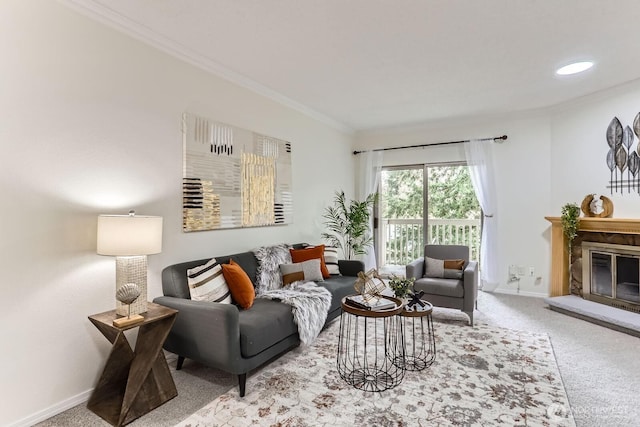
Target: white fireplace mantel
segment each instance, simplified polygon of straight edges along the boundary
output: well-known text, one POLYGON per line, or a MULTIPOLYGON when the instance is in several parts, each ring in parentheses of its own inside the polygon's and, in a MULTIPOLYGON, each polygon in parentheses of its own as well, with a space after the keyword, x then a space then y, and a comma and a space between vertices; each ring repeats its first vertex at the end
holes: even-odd
MULTIPOLYGON (((570 295, 569 284, 568 259, 568 252, 565 237, 562 228, 561 217, 554 217, 548 216, 544 218, 551 222, 551 264, 550 287, 550 296, 570 295)), ((611 218, 581 217, 578 230, 586 232, 618 233, 622 234, 640 234, 640 219, 611 218)))

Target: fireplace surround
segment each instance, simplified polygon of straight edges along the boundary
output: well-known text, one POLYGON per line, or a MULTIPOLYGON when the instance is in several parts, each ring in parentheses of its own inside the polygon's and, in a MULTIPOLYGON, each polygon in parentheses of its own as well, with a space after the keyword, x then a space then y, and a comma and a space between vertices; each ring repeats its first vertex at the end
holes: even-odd
POLYGON ((551 259, 550 292, 551 297, 571 294, 571 288, 576 293, 581 293, 582 275, 582 257, 581 246, 582 242, 593 241, 605 243, 635 246, 640 246, 640 219, 611 218, 581 217, 577 237, 573 243, 572 271, 575 276, 573 286, 569 286, 569 257, 566 240, 563 231, 560 217, 545 217, 551 224, 551 259))

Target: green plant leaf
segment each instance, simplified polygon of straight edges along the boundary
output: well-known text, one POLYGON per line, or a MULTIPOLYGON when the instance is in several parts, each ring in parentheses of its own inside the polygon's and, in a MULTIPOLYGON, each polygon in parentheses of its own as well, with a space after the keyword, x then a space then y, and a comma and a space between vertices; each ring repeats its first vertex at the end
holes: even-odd
POLYGON ((377 193, 372 193, 363 201, 352 200, 347 203, 344 191, 340 191, 335 193, 333 206, 326 207, 323 217, 327 232, 322 233, 321 237, 330 244, 339 248, 347 259, 352 259, 353 256, 366 254, 369 247, 373 246, 373 238, 370 228, 370 221, 372 212, 372 208, 377 198, 377 193))

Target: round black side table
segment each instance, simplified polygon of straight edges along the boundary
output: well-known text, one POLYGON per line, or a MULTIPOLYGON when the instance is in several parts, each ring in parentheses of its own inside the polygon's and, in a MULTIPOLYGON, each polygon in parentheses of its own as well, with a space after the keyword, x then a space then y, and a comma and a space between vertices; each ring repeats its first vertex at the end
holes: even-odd
POLYGON ((433 304, 422 300, 423 306, 417 304, 411 307, 404 306, 398 317, 401 321, 404 332, 404 342, 400 344, 404 346, 405 351, 403 356, 396 352, 397 356, 394 358, 393 363, 405 370, 414 371, 420 371, 430 366, 434 361, 436 357, 436 347, 433 323, 432 318, 433 304))
POLYGON ((404 377, 404 368, 393 363, 394 359, 404 356, 403 333, 401 318, 397 315, 402 312, 403 308, 401 301, 392 297, 382 297, 394 301, 395 307, 380 311, 361 309, 348 304, 345 297, 342 301, 342 311, 340 319, 339 342, 337 354, 337 368, 342 379, 355 388, 369 392, 379 392, 396 387, 404 377))

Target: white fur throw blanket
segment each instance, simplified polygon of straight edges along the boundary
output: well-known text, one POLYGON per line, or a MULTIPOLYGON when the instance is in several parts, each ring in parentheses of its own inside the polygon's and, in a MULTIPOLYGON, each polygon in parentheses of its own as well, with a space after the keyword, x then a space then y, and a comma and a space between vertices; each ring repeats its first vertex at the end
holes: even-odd
POLYGON ((298 329, 301 342, 306 345, 312 344, 324 326, 331 302, 332 297, 330 292, 326 289, 318 286, 313 282, 295 282, 288 286, 283 288, 282 279, 279 268, 280 264, 290 264, 292 261, 289 250, 291 246, 284 244, 256 248, 253 252, 259 262, 256 281, 256 297, 278 300, 291 306, 294 319, 298 329))
POLYGON ((330 306, 332 297, 330 292, 326 289, 317 285, 313 282, 308 282, 304 283, 300 281, 292 284, 284 288, 266 291, 257 297, 278 300, 284 303, 291 305, 294 321, 297 325, 301 342, 306 345, 312 344, 324 326, 330 306))
POLYGON ((280 264, 288 264, 292 263, 291 256, 289 250, 292 247, 283 243, 278 245, 260 247, 252 251, 259 262, 256 277, 256 295, 259 295, 266 291, 271 290, 282 288, 282 279, 279 268, 280 264))

